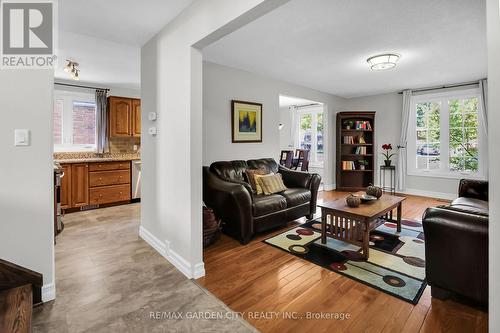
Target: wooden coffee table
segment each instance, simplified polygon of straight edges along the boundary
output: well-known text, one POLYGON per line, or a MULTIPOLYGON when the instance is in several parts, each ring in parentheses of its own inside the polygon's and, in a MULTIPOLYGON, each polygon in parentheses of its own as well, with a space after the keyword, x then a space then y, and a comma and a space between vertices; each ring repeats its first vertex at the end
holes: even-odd
MULTIPOLYGON (((386 221, 397 223, 397 232, 401 231, 402 202, 407 198, 384 194, 381 198, 373 202, 363 203, 358 207, 354 208, 348 207, 345 198, 341 198, 333 201, 328 201, 318 205, 321 208, 322 216, 321 244, 326 244, 326 236, 356 245, 361 246, 364 258, 369 259, 369 240, 370 232, 382 224, 386 221), (392 212, 396 208, 396 220, 392 220, 392 212), (327 222, 329 226, 327 229, 327 222)), ((365 192, 358 192, 359 196, 365 192)))

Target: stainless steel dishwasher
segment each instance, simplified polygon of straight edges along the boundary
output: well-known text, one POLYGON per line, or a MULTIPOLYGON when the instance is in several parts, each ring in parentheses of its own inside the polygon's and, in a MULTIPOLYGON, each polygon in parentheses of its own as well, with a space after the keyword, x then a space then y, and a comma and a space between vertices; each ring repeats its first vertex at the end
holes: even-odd
POLYGON ((141 160, 136 160, 132 161, 132 199, 140 199, 141 195, 141 160))

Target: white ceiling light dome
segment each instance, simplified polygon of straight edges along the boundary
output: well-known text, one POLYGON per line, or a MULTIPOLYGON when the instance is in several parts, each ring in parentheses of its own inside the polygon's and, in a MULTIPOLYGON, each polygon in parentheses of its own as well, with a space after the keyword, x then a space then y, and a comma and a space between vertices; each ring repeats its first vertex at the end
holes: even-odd
POLYGON ((373 56, 368 58, 367 62, 372 70, 387 70, 396 67, 396 65, 401 56, 399 54, 393 53, 385 53, 387 54, 382 54, 373 56))

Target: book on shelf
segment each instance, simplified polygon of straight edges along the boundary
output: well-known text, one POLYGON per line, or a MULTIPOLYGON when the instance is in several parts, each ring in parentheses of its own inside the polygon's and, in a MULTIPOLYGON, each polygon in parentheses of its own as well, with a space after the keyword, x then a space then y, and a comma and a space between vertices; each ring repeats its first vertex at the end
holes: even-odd
POLYGON ((359 147, 356 147, 354 151, 354 154, 361 155, 366 155, 367 153, 367 147, 363 146, 359 147))
POLYGON ((354 137, 352 136, 344 136, 343 139, 343 143, 346 144, 352 144, 356 143, 354 141, 354 137))
POLYGON ((371 125, 369 121, 356 121, 355 124, 355 129, 358 130, 372 130, 372 129, 371 125))
POLYGON ((355 162, 353 161, 342 161, 342 170, 356 170, 355 162))

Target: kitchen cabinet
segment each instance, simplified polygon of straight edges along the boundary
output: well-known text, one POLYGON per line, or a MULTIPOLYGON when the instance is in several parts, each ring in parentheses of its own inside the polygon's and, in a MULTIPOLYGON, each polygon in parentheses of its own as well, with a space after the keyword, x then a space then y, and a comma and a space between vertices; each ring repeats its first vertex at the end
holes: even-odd
POLYGON ((132 136, 136 137, 140 137, 141 135, 141 101, 137 99, 133 99, 135 100, 132 100, 132 136))
POLYGON ((89 199, 88 168, 88 163, 77 163, 71 165, 71 208, 81 207, 89 205, 89 199))
POLYGON ((64 175, 61 179, 60 195, 60 199, 61 209, 64 209, 71 208, 71 165, 67 164, 65 165, 61 165, 64 175))
POLYGON ((62 179, 61 188, 61 209, 79 208, 90 205, 97 205, 131 201, 131 161, 112 161, 110 162, 99 162, 64 164, 61 165, 65 174, 62 179))
POLYGON ((140 100, 122 97, 111 96, 108 100, 109 108, 109 133, 110 137, 140 137, 141 131, 141 109, 140 100))

